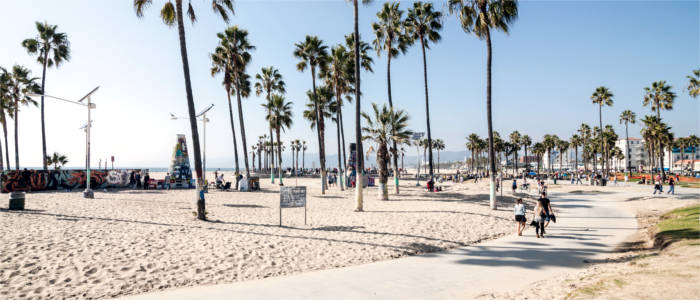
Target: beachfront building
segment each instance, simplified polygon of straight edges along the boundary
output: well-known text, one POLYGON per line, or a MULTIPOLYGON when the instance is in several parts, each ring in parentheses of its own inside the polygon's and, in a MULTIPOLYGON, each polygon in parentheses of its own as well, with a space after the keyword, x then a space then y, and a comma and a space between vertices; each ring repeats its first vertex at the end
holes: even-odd
POLYGON ((623 138, 618 140, 615 146, 619 147, 622 151, 625 157, 621 162, 622 168, 625 169, 629 161, 629 165, 632 170, 639 170, 640 166, 647 166, 649 163, 649 156, 647 151, 645 145, 644 141, 638 138, 629 138, 629 150, 627 146, 627 139, 623 138))
POLYGON ((681 150, 679 147, 675 147, 670 151, 666 150, 664 154, 664 167, 667 168, 671 166, 671 171, 679 172, 686 171, 700 171, 700 154, 697 150, 693 154, 693 147, 687 147, 681 154, 681 150))

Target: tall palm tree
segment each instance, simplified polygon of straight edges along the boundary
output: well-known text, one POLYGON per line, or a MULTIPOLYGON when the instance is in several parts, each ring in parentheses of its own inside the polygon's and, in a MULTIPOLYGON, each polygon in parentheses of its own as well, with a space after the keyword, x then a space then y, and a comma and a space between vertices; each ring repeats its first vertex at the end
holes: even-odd
MULTIPOLYGON (((246 172, 246 178, 250 178, 249 162, 247 153, 247 145, 241 99, 242 92, 246 87, 240 86, 244 81, 244 77, 247 77, 245 70, 251 59, 250 52, 254 50, 255 46, 251 45, 247 38, 249 32, 236 26, 231 26, 222 33, 218 33, 217 36, 220 40, 215 52, 219 56, 223 57, 229 69, 229 78, 233 81, 233 85, 236 91, 236 97, 238 110, 239 124, 241 132, 242 148, 244 156, 244 164, 246 172)), ((249 94, 250 87, 248 81, 247 90, 249 94)))
MULTIPOLYGON (((590 97, 593 104, 598 104, 599 112, 599 127, 601 137, 603 128, 602 123, 602 106, 613 106, 613 94, 607 87, 599 86, 590 97)), ((605 153, 601 150, 605 149, 604 143, 604 139, 601 139, 600 143, 601 155, 605 153)), ((601 165, 602 169, 605 170, 605 165, 601 165)), ((606 160, 603 156, 603 163, 606 160)))
MULTIPOLYGON (((387 88, 389 105, 393 110, 393 105, 391 87, 391 59, 405 53, 410 43, 404 34, 403 17, 402 19, 403 12, 399 7, 399 2, 388 3, 387 1, 383 6, 381 11, 377 13, 378 22, 372 23, 372 27, 375 34, 374 47, 379 57, 383 51, 386 51, 387 57, 387 88)), ((393 170, 395 179, 395 193, 399 194, 398 154, 395 140, 391 146, 393 170)))
MULTIPOLYGON (((480 39, 485 39, 487 48, 486 79, 486 95, 487 115, 489 146, 489 166, 491 174, 495 174, 496 169, 494 160, 495 156, 493 141, 493 134, 491 104, 491 85, 492 51, 491 30, 494 29, 508 33, 509 25, 517 19, 518 11, 518 5, 516 0, 448 0, 448 6, 450 12, 457 15, 463 30, 467 33, 473 33, 480 39)), ((496 209, 495 182, 495 177, 491 175, 490 202, 491 209, 496 209)))
MULTIPOLYGON (((193 147, 195 166, 195 170, 197 178, 198 190, 202 189, 203 182, 202 178, 202 165, 200 147, 197 125, 196 115, 189 71, 189 63, 187 55, 185 31, 184 26, 182 0, 175 0, 166 2, 160 12, 160 16, 163 22, 168 26, 177 25, 179 39, 180 53, 182 62, 186 93, 189 118, 193 143, 193 147)), ((234 14, 233 4, 233 0, 211 0, 212 9, 227 23, 229 19, 229 13, 234 14)), ((142 17, 145 10, 152 4, 153 0, 134 0, 133 4, 137 17, 142 17)), ((197 217, 201 220, 206 220, 205 205, 205 200, 198 196, 197 207, 197 217)), ((188 1, 187 16, 193 24, 197 20, 193 6, 188 1)))
MULTIPOLYGON (((38 34, 35 38, 26 39, 22 42, 22 46, 26 49, 29 54, 37 56, 37 61, 42 65, 41 100, 41 120, 42 142, 42 153, 43 157, 47 157, 46 146, 44 108, 44 99, 46 72, 47 68, 54 66, 59 67, 65 61, 70 61, 70 44, 66 33, 57 32, 57 25, 50 25, 46 22, 43 23, 35 22, 38 34)), ((47 162, 43 161, 43 169, 47 171, 47 162)))
MULTIPOLYGON (((273 92, 283 94, 286 92, 285 87, 285 83, 282 76, 276 68, 270 66, 261 68, 261 73, 256 74, 256 81, 255 85, 256 95, 259 96, 265 92, 267 102, 271 102, 271 95, 273 92)), ((274 174, 271 170, 274 166, 274 157, 270 160, 272 166, 270 169, 271 181, 274 185, 274 174)), ((270 143, 272 143, 274 137, 272 132, 273 128, 273 124, 269 124, 270 143)), ((274 152, 271 153, 274 156, 274 152)), ((269 111, 267 111, 268 115, 269 111)))
POLYGON ((626 145, 627 153, 625 153, 625 155, 628 159, 627 160, 627 164, 625 167, 627 170, 630 177, 631 177, 631 162, 629 158, 631 152, 629 146, 628 124, 635 124, 636 122, 636 114, 630 110, 626 110, 621 113, 619 121, 621 125, 622 124, 624 123, 625 127, 626 137, 626 145))
MULTIPOLYGON (((312 92, 314 95, 314 99, 316 99, 316 73, 317 69, 322 70, 326 69, 328 57, 327 48, 318 37, 307 35, 304 41, 295 44, 295 48, 293 55, 300 60, 296 68, 302 73, 307 67, 311 70, 312 80, 312 92)), ((326 183, 325 156, 325 147, 323 137, 324 125, 324 121, 320 114, 320 110, 316 107, 316 113, 318 122, 317 131, 319 147, 319 156, 321 172, 321 193, 325 195, 326 183)))
POLYGON ((651 103, 651 110, 656 112, 657 117, 661 121, 660 112, 662 110, 672 110, 673 106, 673 102, 677 94, 671 91, 672 86, 666 85, 666 81, 657 81, 652 83, 650 87, 645 87, 644 89, 645 93, 643 101, 643 105, 647 106, 651 103))
MULTIPOLYGON (((577 131, 578 132, 580 137, 581 137, 581 145, 585 153, 588 148, 588 144, 591 138, 591 130, 590 126, 584 123, 582 123, 577 131)), ((588 165, 587 156, 584 157, 584 169, 587 173, 588 169, 588 165)))
POLYGON ((690 161, 691 166, 690 167, 691 171, 694 169, 696 154, 697 149, 700 144, 700 137, 699 137, 695 135, 691 135, 687 138, 687 142, 688 146, 692 147, 693 151, 693 154, 690 161))
POLYGON ((302 172, 305 168, 305 152, 307 149, 306 141, 304 139, 302 142, 302 172))
POLYGON ((689 79, 689 83, 687 88, 690 96, 694 98, 697 98, 700 93, 700 69, 699 69, 691 71, 693 74, 686 77, 689 79))
MULTIPOLYGON (((530 137, 527 135, 523 135, 521 138, 520 143, 523 147, 525 160, 525 167, 526 171, 529 171, 529 163, 527 155, 527 149, 532 145, 532 141, 530 137)), ((517 158, 516 161, 517 163, 517 158)))
POLYGON ((514 177, 517 177, 518 171, 518 164, 517 166, 518 160, 518 150, 521 144, 522 140, 522 135, 516 130, 511 133, 509 137, 511 143, 514 147, 514 152, 513 150, 514 158, 514 177))
POLYGON ((405 28, 407 36, 412 42, 419 41, 422 49, 423 67, 426 114, 429 173, 430 178, 433 178, 433 166, 432 141, 430 124, 429 103, 427 75, 426 48, 429 48, 430 43, 436 44, 441 38, 439 32, 442 28, 441 20, 443 15, 441 11, 434 11, 432 3, 425 3, 418 1, 413 3, 413 7, 409 9, 405 23, 405 28))
POLYGON ((31 94, 36 94, 41 92, 41 89, 37 82, 38 78, 34 77, 31 77, 31 71, 23 66, 15 65, 11 71, 2 71, 7 74, 9 81, 8 91, 12 101, 11 109, 13 110, 12 115, 14 122, 15 161, 15 169, 18 170, 20 169, 19 161, 18 122, 20 106, 25 106, 32 105, 36 106, 39 104, 28 95, 31 94))
POLYGON ((338 166, 340 181, 340 188, 344 191, 344 186, 343 182, 346 182, 344 169, 345 164, 344 147, 344 136, 342 120, 342 96, 345 92, 350 90, 350 85, 349 80, 351 72, 350 67, 351 65, 350 54, 343 45, 336 45, 331 50, 328 65, 326 71, 321 72, 320 77, 325 78, 326 85, 334 87, 336 100, 335 105, 335 116, 333 119, 337 125, 338 166))
MULTIPOLYGON (((359 21, 358 4, 358 0, 352 0, 353 4, 354 20, 354 28, 353 35, 354 43, 352 48, 354 54, 353 58, 354 62, 354 79, 355 83, 354 87, 355 91, 355 109, 355 127, 356 149, 357 153, 363 153, 361 126, 361 103, 360 98, 361 94, 360 81, 360 57, 359 21)), ((364 164, 363 155, 357 155, 356 169, 358 176, 356 176, 356 191, 355 195, 356 199, 356 212, 363 212, 363 206, 362 192, 363 186, 363 174, 364 164)), ((372 0, 360 0, 364 3, 368 3, 372 0)))
POLYGON ((58 170, 62 167, 60 166, 64 166, 69 162, 68 157, 57 152, 55 152, 50 156, 46 156, 45 159, 46 164, 51 165, 53 165, 55 170, 58 170))
POLYGON ((389 157, 387 144, 392 141, 402 142, 408 140, 412 133, 407 129, 408 117, 405 111, 401 110, 395 111, 383 104, 381 108, 375 103, 372 104, 373 112, 372 116, 365 113, 361 114, 366 121, 367 126, 363 128, 364 135, 362 139, 371 140, 378 144, 377 155, 377 163, 379 170, 379 188, 381 200, 388 200, 387 180, 388 176, 388 170, 387 165, 389 157))
POLYGON ((267 121, 274 126, 277 139, 277 151, 279 178, 280 178, 279 185, 283 185, 282 178, 282 160, 281 155, 282 151, 281 132, 291 127, 293 114, 292 111, 292 103, 287 101, 282 95, 276 94, 271 96, 271 108, 270 106, 271 114, 268 116, 267 121))
POLYGON ((13 101, 12 96, 10 93, 11 80, 10 75, 5 68, 0 67, 0 125, 2 125, 3 129, 5 148, 4 154, 5 158, 3 159, 3 155, 2 145, 0 145, 0 171, 4 170, 6 166, 8 170, 11 169, 9 159, 9 155, 7 137, 7 116, 12 117, 12 107, 13 101), (4 159, 6 161, 6 165, 2 162, 4 159))

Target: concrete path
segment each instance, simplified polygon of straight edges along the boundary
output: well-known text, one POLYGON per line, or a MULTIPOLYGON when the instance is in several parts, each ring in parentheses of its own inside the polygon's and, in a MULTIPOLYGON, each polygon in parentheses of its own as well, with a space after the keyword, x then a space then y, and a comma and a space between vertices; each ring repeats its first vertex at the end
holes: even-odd
POLYGON ((621 207, 620 203, 610 199, 619 198, 615 191, 605 193, 589 194, 562 194, 560 199, 556 193, 551 195, 559 223, 548 226, 546 238, 536 239, 533 229, 528 229, 522 237, 513 235, 472 246, 441 252, 403 258, 369 264, 238 283, 177 289, 164 292, 138 295, 127 299, 164 299, 175 300, 216 299, 451 299, 468 299, 488 291, 516 290, 526 287, 529 283, 549 278, 557 273, 575 270, 611 251, 629 235, 637 230, 636 216, 621 207))

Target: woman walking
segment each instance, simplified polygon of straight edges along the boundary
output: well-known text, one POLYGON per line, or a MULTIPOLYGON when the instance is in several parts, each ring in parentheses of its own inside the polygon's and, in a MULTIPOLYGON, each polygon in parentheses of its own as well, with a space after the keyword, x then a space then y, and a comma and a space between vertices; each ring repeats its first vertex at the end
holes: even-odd
POLYGON ((522 198, 519 198, 516 203, 514 207, 515 221, 517 225, 517 227, 516 231, 518 235, 518 236, 522 236, 522 232, 526 226, 526 208, 524 203, 523 202, 522 198))

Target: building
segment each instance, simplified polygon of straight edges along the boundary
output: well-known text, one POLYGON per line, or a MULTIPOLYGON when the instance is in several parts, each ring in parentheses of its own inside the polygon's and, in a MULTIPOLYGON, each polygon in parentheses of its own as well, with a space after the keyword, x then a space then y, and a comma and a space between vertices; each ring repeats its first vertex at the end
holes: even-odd
POLYGON ((693 147, 689 147, 685 149, 681 155, 681 150, 678 146, 669 151, 667 149, 664 153, 664 168, 668 168, 672 171, 690 171, 692 167, 692 171, 700 170, 700 166, 697 165, 700 163, 700 152, 696 151, 693 154, 693 147))
POLYGON ((644 141, 638 138, 634 138, 624 139, 618 139, 615 146, 619 147, 622 151, 625 157, 622 161, 622 166, 627 166, 629 165, 632 170, 639 170, 640 166, 649 166, 649 156, 647 151, 645 145, 644 141), (627 146, 628 144, 627 142, 629 139, 629 150, 627 146))

